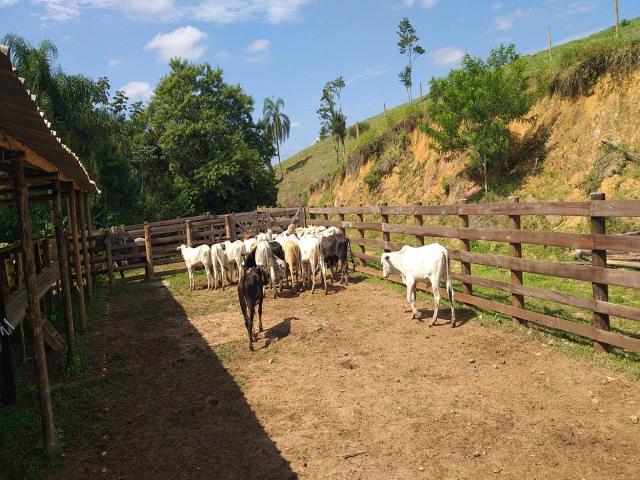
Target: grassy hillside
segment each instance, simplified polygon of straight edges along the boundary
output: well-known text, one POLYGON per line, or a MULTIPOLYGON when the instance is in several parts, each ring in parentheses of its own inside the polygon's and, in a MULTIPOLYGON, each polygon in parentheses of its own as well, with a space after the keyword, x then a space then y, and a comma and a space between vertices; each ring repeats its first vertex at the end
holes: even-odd
MULTIPOLYGON (((552 48, 552 61, 549 61, 547 50, 525 57, 533 88, 539 93, 542 102, 548 93, 557 93, 562 97, 574 97, 591 93, 597 82, 607 73, 631 74, 640 64, 640 17, 623 23, 621 40, 615 40, 613 27, 581 39, 552 48)), ((344 167, 336 163, 333 139, 329 138, 320 141, 283 162, 285 176, 280 185, 278 200, 281 205, 307 203, 311 189, 322 194, 314 194, 313 203, 331 202, 332 193, 327 185, 337 183, 335 179, 343 180, 344 167)), ((405 104, 388 111, 386 119, 383 114, 364 120, 371 128, 357 139, 349 137, 346 144, 348 157, 357 149, 366 151, 365 147, 376 139, 381 138, 404 118, 419 111, 420 106, 405 104)), ((447 193, 452 190, 457 194, 467 193, 473 189, 469 184, 449 185, 455 178, 455 173, 446 176, 423 182, 440 184, 447 193)), ((428 154, 428 142, 414 135, 411 141, 421 143, 412 147, 418 162, 428 154)), ((352 192, 362 188, 362 181, 355 178, 348 187, 352 192)), ((438 200, 430 198, 424 187, 422 195, 410 195, 415 199, 438 200)), ((365 175, 365 170, 355 171, 351 168, 356 177, 365 175)), ((417 173, 420 169, 418 165, 409 165, 410 170, 417 173)), ((409 200, 404 192, 395 198, 409 200)), ((575 136, 567 141, 577 142, 575 136)), ((359 161, 355 163, 359 166, 364 162, 359 161)))

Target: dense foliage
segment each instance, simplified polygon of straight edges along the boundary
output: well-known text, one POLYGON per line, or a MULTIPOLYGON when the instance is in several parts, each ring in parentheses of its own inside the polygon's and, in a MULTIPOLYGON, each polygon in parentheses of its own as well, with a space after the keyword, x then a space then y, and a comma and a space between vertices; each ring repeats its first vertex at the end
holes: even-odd
POLYGON ((484 180, 485 192, 488 192, 488 175, 492 168, 499 167, 509 144, 509 124, 512 120, 521 118, 528 112, 534 97, 529 91, 523 63, 519 59, 514 45, 502 46, 492 50, 487 60, 466 55, 463 59, 460 68, 453 70, 445 77, 431 80, 428 106, 429 123, 422 125, 422 130, 434 140, 436 148, 442 153, 470 150, 469 167, 482 170, 484 180))
MULTIPOLYGON (((108 78, 91 79, 85 76, 68 74, 56 65, 57 49, 51 41, 43 41, 36 48, 16 35, 7 35, 1 41, 10 47, 12 62, 30 90, 37 95, 37 102, 64 142, 78 154, 102 191, 92 207, 96 223, 103 225, 129 223, 204 212, 240 211, 275 202, 276 186, 270 162, 275 150, 264 129, 252 120, 253 99, 244 93, 240 86, 225 83, 222 71, 207 64, 192 64, 185 61, 171 60, 169 73, 160 81, 148 107, 139 102, 130 103, 123 91, 112 93, 108 78)), ((15 238, 12 232, 14 208, 0 209, 1 241, 15 238)), ((48 230, 49 211, 45 208, 33 218, 36 234, 48 230)))

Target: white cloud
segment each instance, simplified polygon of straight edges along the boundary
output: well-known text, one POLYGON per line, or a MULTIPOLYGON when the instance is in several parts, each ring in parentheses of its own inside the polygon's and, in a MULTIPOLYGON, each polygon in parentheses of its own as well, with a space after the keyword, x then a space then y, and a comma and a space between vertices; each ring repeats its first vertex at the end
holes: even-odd
POLYGON ((465 53, 463 50, 457 47, 445 47, 435 50, 430 53, 430 57, 435 64, 441 66, 446 66, 458 63, 464 57, 465 53))
POLYGON ((222 50, 215 53, 214 57, 217 60, 224 60, 228 59, 232 57, 232 55, 229 51, 225 50, 222 50))
POLYGON ((271 41, 267 39, 257 39, 244 48, 244 51, 248 54, 247 61, 251 63, 266 63, 269 59, 269 50, 271 45, 271 41))
MULTIPOLYGON (((128 17, 145 20, 170 22, 196 20, 215 23, 234 23, 255 20, 263 20, 273 24, 299 19, 301 8, 312 0, 31 0, 35 3, 43 6, 45 11, 36 13, 42 19, 64 22, 80 16, 86 9, 98 9, 118 12, 128 17)), ((0 0, 0 2, 14 2, 17 0, 0 0)))
POLYGON ((0 8, 9 6, 13 5, 17 3, 17 0, 0 0, 0 8))
POLYGON ((301 123, 296 121, 292 121, 290 126, 292 127, 290 128, 299 128, 301 125, 301 123))
POLYGON ((503 3, 497 2, 499 3, 495 3, 492 5, 492 9, 494 12, 499 10, 503 7, 503 3))
POLYGON ((245 51, 249 53, 259 53, 267 51, 271 45, 271 41, 267 39, 257 39, 246 47, 245 51))
POLYGON ((375 65, 368 68, 354 75, 347 79, 347 84, 353 83, 382 75, 386 72, 386 65, 375 65))
POLYGON ((439 1, 440 0, 402 0, 403 5, 407 7, 411 7, 417 4, 423 7, 424 8, 431 8, 435 6, 439 1))
POLYGON ((153 89, 148 82, 138 81, 133 81, 128 83, 120 88, 130 100, 148 100, 153 94, 153 89))
POLYGON ((109 61, 109 66, 112 67, 116 67, 120 65, 121 64, 121 60, 117 58, 114 58, 109 61))
POLYGON ((99 9, 115 11, 132 18, 147 20, 171 20, 179 10, 173 0, 155 0, 151 1, 147 0, 32 0, 34 3, 43 5, 44 9, 44 13, 36 13, 42 20, 51 20, 61 22, 67 21, 80 16, 83 10, 90 9, 99 9))
POLYGON ((193 60, 200 58, 206 50, 206 46, 200 44, 208 35, 195 27, 189 26, 178 28, 171 32, 164 34, 158 34, 145 45, 145 49, 152 50, 156 50, 161 59, 166 61, 174 57, 178 57, 193 60))
POLYGON ((494 19, 497 29, 502 30, 507 30, 512 28, 514 22, 521 19, 525 17, 525 13, 520 7, 510 13, 498 16, 494 19))

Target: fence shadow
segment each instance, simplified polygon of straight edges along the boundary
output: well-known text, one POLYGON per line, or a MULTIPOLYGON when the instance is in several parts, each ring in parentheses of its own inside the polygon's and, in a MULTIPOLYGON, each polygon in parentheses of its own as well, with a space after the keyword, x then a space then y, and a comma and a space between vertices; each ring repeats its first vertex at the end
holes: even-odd
MULTIPOLYGON (((56 479, 94 478, 286 479, 298 478, 262 426, 246 400, 240 387, 198 331, 190 322, 185 311, 161 282, 117 283, 114 288, 112 303, 101 329, 90 339, 91 363, 110 378, 113 388, 109 388, 103 399, 104 405, 89 407, 102 413, 66 439, 74 455, 69 459, 67 468, 56 479)), ((273 340, 289 335, 291 318, 267 330, 267 338, 273 340)))

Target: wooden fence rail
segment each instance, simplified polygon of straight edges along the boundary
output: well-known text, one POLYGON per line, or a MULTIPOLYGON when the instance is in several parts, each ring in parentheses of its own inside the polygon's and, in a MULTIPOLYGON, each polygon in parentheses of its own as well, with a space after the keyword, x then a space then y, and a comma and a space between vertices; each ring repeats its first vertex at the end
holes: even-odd
MULTIPOLYGON (((382 204, 370 206, 307 207, 308 222, 315 225, 334 226, 346 231, 353 246, 353 255, 363 263, 378 265, 381 251, 398 251, 405 245, 423 245, 426 237, 430 241, 445 239, 452 259, 460 262, 460 271, 453 272, 453 278, 463 286, 456 299, 463 303, 511 316, 516 324, 531 322, 572 333, 593 340, 596 350, 605 350, 613 346, 640 353, 640 336, 637 329, 611 331, 610 316, 640 323, 640 305, 625 305, 609 301, 609 285, 640 290, 640 271, 630 268, 612 268, 607 262, 607 252, 630 255, 640 253, 640 236, 606 234, 606 219, 612 217, 640 217, 640 201, 607 201, 602 194, 592 194, 590 201, 521 203, 512 196, 508 202, 492 204, 469 204, 464 201, 447 205, 424 205, 420 204, 397 206, 382 204), (585 217, 590 233, 524 229, 523 219, 529 216, 585 217), (558 247, 589 252, 592 260, 590 264, 523 258, 523 245, 558 247), (526 284, 524 273, 580 281, 592 291, 589 297, 526 284), (528 308, 526 298, 592 311, 592 321, 589 326, 575 318, 563 318, 528 308), (511 275, 511 282, 484 277, 473 272, 473 264, 505 270, 511 275), (474 292, 474 286, 501 292, 510 296, 510 305, 486 298, 474 292), (483 242, 506 244, 500 254, 472 250, 483 242), (491 222, 478 220, 475 224, 505 225, 504 228, 474 226, 474 217, 500 217, 491 222), (437 221, 432 223, 424 221, 426 215, 437 221)), ((376 274, 380 272, 365 266, 365 271, 376 274)), ((625 265, 640 268, 640 264, 626 262, 625 265)))

